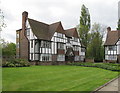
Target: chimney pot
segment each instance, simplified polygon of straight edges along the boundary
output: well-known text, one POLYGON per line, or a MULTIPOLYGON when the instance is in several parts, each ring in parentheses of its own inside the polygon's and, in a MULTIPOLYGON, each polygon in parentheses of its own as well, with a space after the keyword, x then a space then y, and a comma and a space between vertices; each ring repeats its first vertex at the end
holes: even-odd
POLYGON ((25 30, 26 26, 26 21, 28 17, 28 12, 24 11, 22 14, 22 29, 25 30))
POLYGON ((108 26, 107 31, 111 31, 111 27, 109 27, 108 26))

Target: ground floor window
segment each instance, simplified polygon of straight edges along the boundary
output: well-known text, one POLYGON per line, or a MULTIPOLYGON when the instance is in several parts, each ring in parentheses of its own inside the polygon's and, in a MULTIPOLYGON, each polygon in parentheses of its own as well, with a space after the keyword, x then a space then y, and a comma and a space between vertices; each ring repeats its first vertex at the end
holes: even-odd
POLYGON ((117 60, 117 55, 106 55, 105 58, 107 60, 117 60))
POLYGON ((65 61, 65 55, 58 55, 57 57, 57 61, 65 61))
POLYGON ((79 56, 75 56, 74 59, 74 61, 79 61, 79 56))
POLYGON ((80 56, 80 61, 85 61, 85 56, 80 56))
POLYGON ((40 56, 41 60, 42 61, 52 61, 52 55, 50 54, 41 54, 41 58, 40 56))

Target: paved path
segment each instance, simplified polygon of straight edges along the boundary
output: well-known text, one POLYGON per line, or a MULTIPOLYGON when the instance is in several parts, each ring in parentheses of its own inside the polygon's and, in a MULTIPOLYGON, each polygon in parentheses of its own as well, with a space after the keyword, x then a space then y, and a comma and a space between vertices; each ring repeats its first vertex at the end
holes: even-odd
POLYGON ((110 83, 99 90, 100 91, 118 91, 119 90, 120 92, 120 85, 119 87, 120 82, 120 78, 119 78, 115 80, 110 83))
POLYGON ((98 91, 119 91, 116 93, 120 93, 120 77, 116 79, 111 82, 111 81, 107 84, 103 85, 100 89, 99 87, 98 90, 94 93, 102 93, 98 91))

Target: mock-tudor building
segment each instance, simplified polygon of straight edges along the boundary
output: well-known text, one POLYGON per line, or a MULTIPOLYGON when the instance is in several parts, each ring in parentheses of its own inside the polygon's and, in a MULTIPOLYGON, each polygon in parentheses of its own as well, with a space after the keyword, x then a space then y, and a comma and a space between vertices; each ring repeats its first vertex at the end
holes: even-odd
POLYGON ((72 62, 78 61, 76 62, 84 61, 85 57, 85 47, 82 47, 81 44, 78 33, 76 29, 77 28, 67 29, 69 30, 64 30, 64 28, 62 26, 61 22, 57 22, 52 24, 48 24, 44 23, 28 18, 28 14, 27 12, 23 12, 22 15, 22 29, 17 30, 16 33, 16 46, 17 46, 16 50, 16 54, 17 58, 27 59, 32 62, 37 62, 37 64, 41 64, 42 62, 47 63, 48 63, 52 64, 56 62, 56 63, 62 62, 64 63, 69 61, 72 62))
POLYGON ((110 27, 109 26, 107 29, 107 35, 106 40, 104 45, 105 47, 105 61, 108 62, 120 62, 120 30, 113 31, 112 32, 110 27))

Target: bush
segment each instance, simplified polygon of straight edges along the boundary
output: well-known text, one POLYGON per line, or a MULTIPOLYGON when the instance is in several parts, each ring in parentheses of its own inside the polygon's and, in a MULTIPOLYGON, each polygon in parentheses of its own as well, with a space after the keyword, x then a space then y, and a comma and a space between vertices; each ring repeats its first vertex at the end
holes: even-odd
POLYGON ((2 67, 26 67, 30 66, 30 64, 27 60, 21 59, 15 59, 13 60, 7 61, 2 63, 2 67))
POLYGON ((120 71, 120 64, 106 63, 85 63, 82 62, 78 63, 68 63, 68 65, 82 66, 87 67, 95 67, 104 69, 114 71, 120 71))

